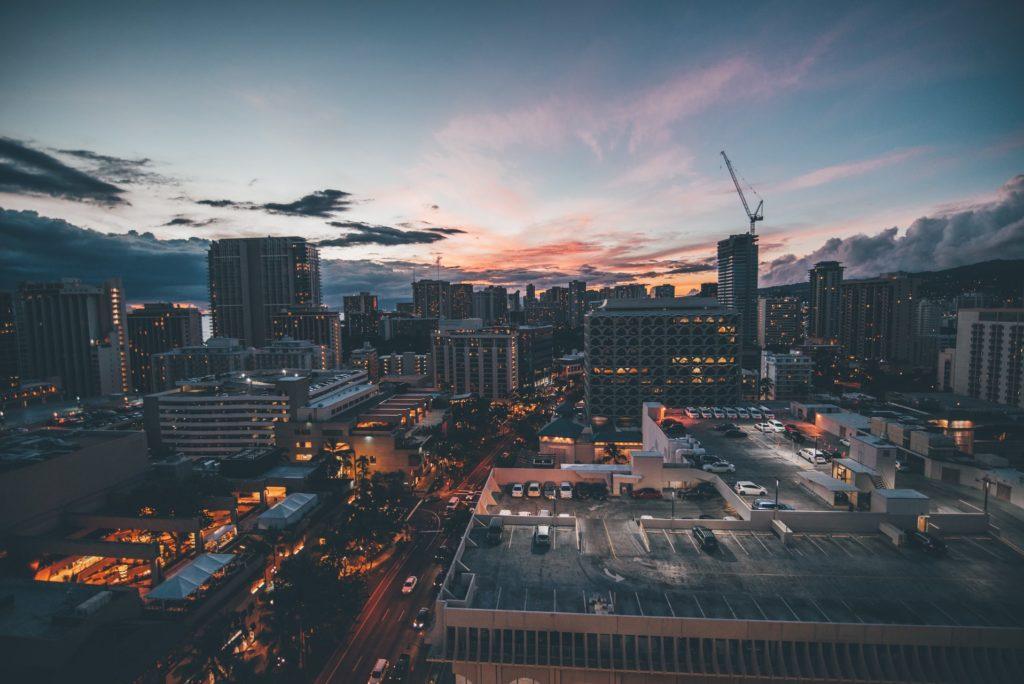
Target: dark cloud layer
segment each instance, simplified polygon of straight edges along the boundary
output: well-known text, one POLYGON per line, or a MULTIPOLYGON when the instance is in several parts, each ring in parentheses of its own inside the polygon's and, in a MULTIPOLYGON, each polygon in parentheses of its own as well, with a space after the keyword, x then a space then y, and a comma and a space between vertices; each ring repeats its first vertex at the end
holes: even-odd
POLYGON ((429 244, 443 240, 450 235, 465 233, 465 231, 457 228, 432 227, 421 230, 416 229, 404 230, 390 226, 376 225, 358 221, 331 221, 329 225, 350 231, 336 238, 319 241, 318 245, 324 247, 348 247, 360 245, 374 245, 391 246, 417 244, 429 244))
POLYGON ((101 178, 74 168, 46 153, 31 147, 20 141, 8 138, 0 138, 0 191, 16 194, 43 195, 78 201, 94 202, 107 205, 126 204, 123 189, 101 178))
POLYGON ((113 183, 131 184, 136 183, 163 184, 173 182, 166 177, 151 171, 152 162, 149 158, 131 159, 102 154, 90 150, 80 149, 62 149, 57 151, 61 154, 73 157, 85 163, 90 166, 90 171, 98 177, 113 183))
POLYGON ((305 217, 328 218, 340 212, 347 211, 352 203, 351 194, 334 188, 315 191, 289 203, 281 203, 269 202, 265 203, 243 202, 226 199, 208 199, 196 200, 197 204, 219 208, 227 208, 264 211, 273 214, 305 217))
POLYGON ((191 218, 186 216, 178 215, 166 222, 163 226, 179 226, 202 227, 210 225, 219 222, 217 218, 197 219, 191 218))
POLYGON ((896 227, 887 228, 873 235, 862 234, 842 239, 832 238, 812 253, 799 257, 791 254, 783 256, 769 263, 766 271, 762 271, 761 285, 768 286, 806 281, 808 271, 817 261, 834 260, 844 263, 846 276, 870 276, 893 271, 928 271, 959 266, 996 258, 1011 259, 1024 257, 1024 175, 1019 175, 1006 182, 999 191, 996 200, 987 204, 962 208, 940 216, 918 218, 901 238, 896 227))
POLYGON ((203 302, 207 300, 206 254, 208 242, 197 238, 161 240, 150 233, 107 234, 73 225, 61 220, 39 216, 36 212, 0 210, 0 242, 5 246, 0 252, 0 289, 13 289, 20 281, 58 279, 64 277, 75 277, 95 282, 117 275, 123 279, 127 296, 131 301, 166 300, 203 302))

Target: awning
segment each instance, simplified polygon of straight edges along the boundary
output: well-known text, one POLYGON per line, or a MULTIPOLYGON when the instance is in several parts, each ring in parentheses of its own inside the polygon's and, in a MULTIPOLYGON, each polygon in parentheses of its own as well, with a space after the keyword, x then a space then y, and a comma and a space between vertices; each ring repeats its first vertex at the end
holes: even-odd
POLYGON ((318 499, 316 494, 306 493, 296 493, 290 495, 257 518, 257 526, 261 529, 280 529, 288 526, 300 520, 307 512, 315 507, 318 499))
POLYGON ((146 600, 183 600, 190 596, 206 583, 220 570, 232 562, 235 558, 235 554, 223 554, 205 553, 198 557, 176 572, 164 582, 156 587, 146 595, 146 600))

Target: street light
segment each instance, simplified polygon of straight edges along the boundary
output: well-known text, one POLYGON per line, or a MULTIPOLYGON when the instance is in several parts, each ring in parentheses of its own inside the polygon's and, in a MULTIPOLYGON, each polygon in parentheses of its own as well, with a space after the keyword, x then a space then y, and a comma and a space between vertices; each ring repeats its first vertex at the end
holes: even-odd
POLYGON ((982 482, 984 483, 984 502, 983 506, 985 515, 987 514, 989 495, 989 491, 992 481, 987 475, 982 478, 982 482))

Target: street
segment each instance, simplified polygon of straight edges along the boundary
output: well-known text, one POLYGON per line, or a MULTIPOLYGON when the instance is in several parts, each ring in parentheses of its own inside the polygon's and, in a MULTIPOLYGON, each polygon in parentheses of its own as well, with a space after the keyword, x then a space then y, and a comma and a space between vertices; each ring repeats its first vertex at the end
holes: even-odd
MULTIPOLYGON (((414 540, 397 548, 391 558, 374 571, 368 579, 369 596, 347 639, 338 647, 316 679, 318 683, 336 682, 340 684, 366 681, 377 658, 386 658, 393 664, 401 653, 409 653, 412 663, 408 681, 418 682, 426 680, 430 666, 422 660, 423 636, 427 633, 414 631, 410 624, 419 607, 433 607, 436 591, 433 586, 434 578, 441 569, 434 559, 436 550, 450 541, 442 528, 446 496, 440 496, 437 501, 423 502, 414 512, 410 520, 414 540), (402 582, 409 576, 418 576, 418 582, 413 592, 407 596, 400 593, 402 582)), ((507 436, 493 446, 489 452, 452 490, 479 489, 490 471, 495 454, 507 448, 512 438, 507 436)), ((452 539, 459 539, 462 529, 453 532, 452 539)))

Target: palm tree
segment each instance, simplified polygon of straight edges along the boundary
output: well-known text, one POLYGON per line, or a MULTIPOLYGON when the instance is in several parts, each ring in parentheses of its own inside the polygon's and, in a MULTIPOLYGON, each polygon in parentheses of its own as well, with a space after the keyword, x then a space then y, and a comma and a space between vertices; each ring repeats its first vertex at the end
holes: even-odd
POLYGON ((764 399, 771 397, 774 393, 774 381, 768 377, 763 377, 758 380, 758 397, 764 399))

